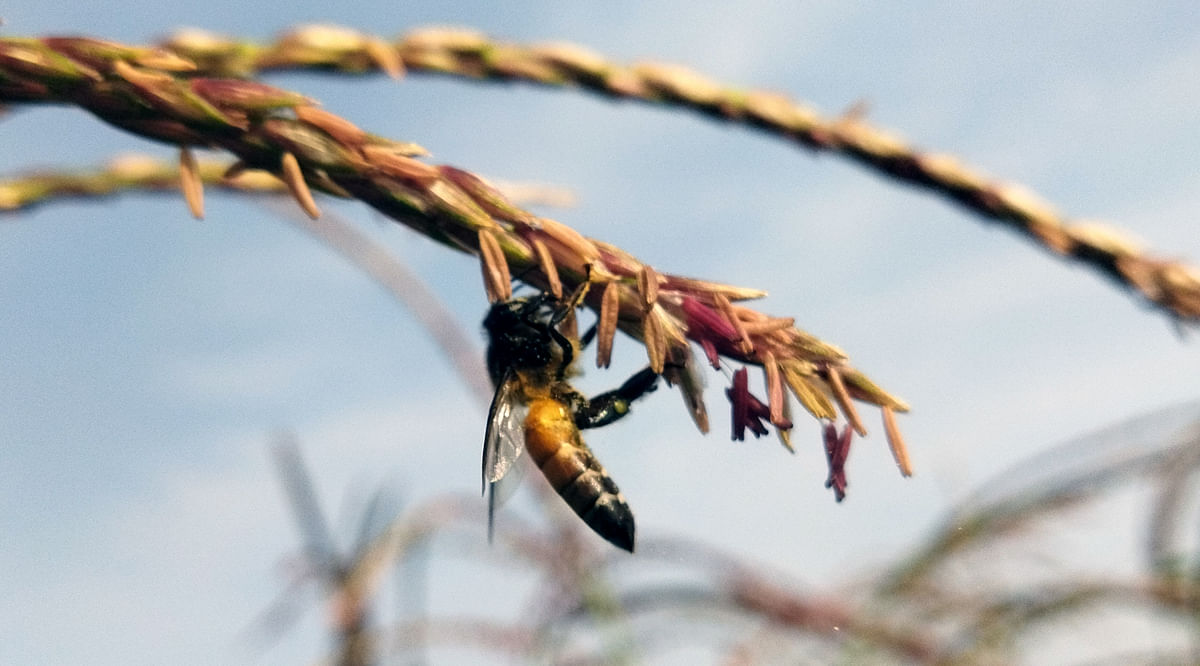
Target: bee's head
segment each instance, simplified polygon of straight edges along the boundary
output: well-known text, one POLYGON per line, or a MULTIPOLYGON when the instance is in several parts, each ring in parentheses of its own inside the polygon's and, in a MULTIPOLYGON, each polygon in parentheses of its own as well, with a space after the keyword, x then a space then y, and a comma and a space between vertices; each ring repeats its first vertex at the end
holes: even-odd
POLYGON ((534 296, 511 299, 493 304, 483 323, 489 338, 487 357, 488 370, 494 384, 498 385, 508 371, 515 370, 541 369, 549 366, 561 358, 562 353, 555 341, 557 333, 553 331, 554 306, 558 301, 550 294, 539 294, 534 296))
POLYGON ((542 328, 547 326, 552 314, 551 304, 556 300, 551 294, 542 293, 537 295, 500 301, 492 305, 483 323, 485 329, 493 341, 527 327, 542 328))

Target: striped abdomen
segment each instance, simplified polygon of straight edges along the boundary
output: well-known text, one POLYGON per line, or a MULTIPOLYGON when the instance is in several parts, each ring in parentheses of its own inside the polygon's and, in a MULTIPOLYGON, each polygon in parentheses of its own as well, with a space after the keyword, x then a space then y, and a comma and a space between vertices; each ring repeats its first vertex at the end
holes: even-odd
POLYGON ((525 443, 527 451, 552 486, 574 511, 598 534, 618 547, 633 552, 635 526, 632 513, 616 485, 584 443, 569 410, 560 402, 544 398, 531 401, 525 424, 525 443))

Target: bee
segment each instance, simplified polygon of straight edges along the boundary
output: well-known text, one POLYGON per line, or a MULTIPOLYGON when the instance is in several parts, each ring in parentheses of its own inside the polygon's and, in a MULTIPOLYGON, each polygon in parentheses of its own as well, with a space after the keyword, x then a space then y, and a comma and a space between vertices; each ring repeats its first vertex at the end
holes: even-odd
POLYGON ((580 430, 607 425, 628 414, 631 402, 656 388, 658 375, 649 368, 642 369, 617 389, 589 399, 566 381, 575 356, 592 333, 585 334, 584 341, 567 337, 558 327, 581 302, 588 286, 586 281, 566 302, 546 293, 498 302, 492 306, 483 323, 488 336, 487 367, 496 390, 489 412, 483 457, 483 476, 485 491, 491 490, 489 505, 489 532, 490 536, 496 497, 496 484, 506 476, 522 454, 526 451, 558 494, 591 529, 611 543, 627 551, 633 552, 635 529, 633 514, 620 490, 582 439, 580 430))

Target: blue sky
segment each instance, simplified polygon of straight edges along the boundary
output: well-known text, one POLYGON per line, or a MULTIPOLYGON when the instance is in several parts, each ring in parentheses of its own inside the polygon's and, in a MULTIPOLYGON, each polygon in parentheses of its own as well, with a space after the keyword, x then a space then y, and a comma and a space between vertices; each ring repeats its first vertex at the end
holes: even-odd
MULTIPOLYGON (((767 289, 772 294, 759 305, 844 348, 857 366, 915 407, 902 419, 918 474, 900 480, 879 434, 859 444, 850 460, 850 498, 839 506, 822 486, 825 471, 815 423, 797 425, 800 453, 791 458, 772 441, 729 443, 718 374, 708 380, 713 435, 696 434, 675 397, 660 390, 628 422, 590 439, 637 512, 641 534, 700 536, 817 585, 861 574, 914 544, 953 503, 990 475, 1054 442, 1159 406, 1196 398, 1200 361, 1193 335, 1177 338, 1167 320, 1098 278, 923 192, 886 182, 850 163, 690 115, 559 91, 414 76, 402 81, 280 74, 269 81, 310 95, 370 131, 423 144, 436 160, 504 179, 557 183, 575 190, 579 206, 549 213, 588 235, 618 244, 661 270, 767 289)), ((476 491, 484 415, 424 332, 388 295, 330 251, 252 201, 210 194, 205 222, 193 222, 177 197, 135 196, 104 203, 59 202, 0 222, 0 598, 0 662, 203 663, 235 660, 231 639, 284 584, 275 565, 298 545, 265 449, 273 429, 289 426, 300 437, 328 508, 392 482, 410 504, 448 491, 476 491)), ((1168 257, 1199 260, 1200 166, 1200 11, 1190 2, 1000 3, 985 7, 939 1, 870 7, 843 3, 741 3, 735 12, 680 3, 583 5, 470 3, 361 3, 331 12, 329 3, 212 2, 185 5, 10 3, 0 6, 4 35, 78 34, 145 43, 187 25, 263 39, 296 22, 331 21, 386 35, 427 24, 469 25, 508 40, 574 40, 618 60, 653 59, 683 63, 722 81, 786 92, 832 114, 866 100, 869 120, 923 147, 946 151, 1001 179, 1025 183, 1070 216, 1112 221, 1168 257)), ((120 133, 73 109, 21 109, 0 121, 0 170, 95 164, 123 150, 172 157, 171 149, 120 133)), ((476 264, 349 203, 322 202, 322 207, 355 220, 416 270, 472 334, 486 307, 476 264)), ((595 392, 616 384, 642 360, 637 346, 618 340, 614 373, 590 373, 580 384, 595 392)), ((317 657, 321 644, 315 612, 306 621, 315 638, 292 634, 268 660, 317 657)))

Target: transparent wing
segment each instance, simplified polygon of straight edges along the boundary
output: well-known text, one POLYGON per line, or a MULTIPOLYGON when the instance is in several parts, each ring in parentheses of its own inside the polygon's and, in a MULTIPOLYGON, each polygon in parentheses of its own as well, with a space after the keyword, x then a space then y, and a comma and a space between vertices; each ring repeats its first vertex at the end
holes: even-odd
POLYGON ((510 371, 505 377, 496 391, 490 408, 483 455, 483 482, 485 491, 489 484, 495 484, 507 474, 524 451, 524 421, 528 410, 522 403, 519 395, 520 381, 516 374, 510 371))
POLYGON ((495 510, 512 494, 513 489, 518 485, 522 474, 509 474, 515 470, 521 470, 523 466, 516 464, 524 451, 524 423, 528 408, 520 401, 520 380, 514 372, 509 371, 497 389, 490 409, 483 456, 483 488, 488 500, 488 537, 491 542, 493 535, 495 510))

